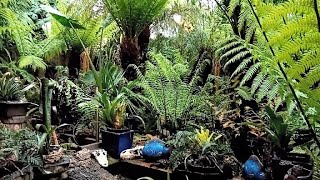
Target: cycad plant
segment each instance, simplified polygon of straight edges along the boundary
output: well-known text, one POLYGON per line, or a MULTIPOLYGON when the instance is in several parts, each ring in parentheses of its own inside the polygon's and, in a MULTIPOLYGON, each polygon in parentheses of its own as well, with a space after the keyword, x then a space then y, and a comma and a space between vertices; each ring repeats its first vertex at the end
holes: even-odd
POLYGON ((152 1, 148 0, 104 0, 105 4, 113 18, 116 22, 122 31, 123 35, 120 46, 120 53, 121 65, 124 70, 126 70, 126 78, 129 79, 135 79, 137 75, 134 69, 127 70, 128 67, 131 63, 139 67, 144 63, 145 59, 145 55, 148 46, 150 34, 150 26, 154 18, 160 14, 167 4, 168 0, 156 0, 152 1))

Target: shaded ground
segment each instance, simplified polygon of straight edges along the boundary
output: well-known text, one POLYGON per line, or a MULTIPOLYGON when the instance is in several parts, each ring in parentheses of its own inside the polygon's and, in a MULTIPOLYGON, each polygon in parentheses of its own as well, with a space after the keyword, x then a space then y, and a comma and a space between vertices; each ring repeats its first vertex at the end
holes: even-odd
POLYGON ((58 177, 54 178, 49 178, 56 180, 64 179, 71 180, 131 180, 124 177, 116 175, 116 176, 113 175, 99 165, 95 159, 91 154, 90 150, 84 149, 75 153, 69 153, 65 154, 62 150, 56 151, 46 157, 46 162, 48 163, 55 164, 53 169, 50 169, 50 172, 62 174, 58 177), (60 162, 67 159, 67 165, 60 162))
POLYGON ((93 159, 89 150, 84 149, 84 150, 77 152, 71 159, 71 163, 70 167, 71 169, 67 171, 68 177, 68 179, 81 180, 126 180, 119 177, 113 175, 99 165, 94 158, 93 159))

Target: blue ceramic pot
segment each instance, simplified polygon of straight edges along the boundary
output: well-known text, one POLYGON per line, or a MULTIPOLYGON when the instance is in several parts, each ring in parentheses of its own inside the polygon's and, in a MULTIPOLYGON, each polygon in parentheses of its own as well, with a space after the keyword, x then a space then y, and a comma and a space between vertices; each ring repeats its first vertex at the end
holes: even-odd
POLYGON ((128 129, 116 129, 108 128, 105 130, 101 130, 102 136, 102 144, 103 148, 107 151, 110 156, 117 158, 119 158, 121 152, 124 150, 132 148, 133 138, 133 131, 128 129))

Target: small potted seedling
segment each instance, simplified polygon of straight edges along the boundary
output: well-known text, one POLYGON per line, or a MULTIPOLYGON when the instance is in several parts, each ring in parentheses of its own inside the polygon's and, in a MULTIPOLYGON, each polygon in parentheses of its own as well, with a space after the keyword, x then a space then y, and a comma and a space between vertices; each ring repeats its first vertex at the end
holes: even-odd
POLYGON ((208 129, 205 129, 201 128, 200 131, 196 130, 194 138, 195 142, 195 146, 198 150, 194 152, 189 156, 186 157, 185 162, 187 169, 193 172, 208 174, 216 174, 217 177, 223 176, 223 169, 222 171, 223 164, 220 162, 223 162, 223 155, 219 149, 224 146, 217 141, 223 136, 220 134, 214 133, 210 133, 208 129))

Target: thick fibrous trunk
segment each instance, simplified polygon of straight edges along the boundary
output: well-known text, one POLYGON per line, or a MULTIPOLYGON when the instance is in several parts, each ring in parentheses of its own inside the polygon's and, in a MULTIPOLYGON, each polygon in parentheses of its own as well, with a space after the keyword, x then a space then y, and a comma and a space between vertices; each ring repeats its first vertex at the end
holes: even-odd
POLYGON ((138 39, 134 37, 135 38, 132 38, 124 37, 120 45, 120 53, 121 65, 122 67, 125 72, 125 76, 128 80, 132 80, 137 78, 137 74, 135 69, 132 67, 127 67, 131 64, 133 64, 139 67, 140 63, 140 49, 138 45, 138 39))
MULTIPOLYGON (((147 59, 148 46, 150 41, 150 34, 151 36, 150 27, 148 26, 146 26, 142 32, 140 34, 138 38, 138 44, 140 48, 141 64, 144 64, 147 59)), ((144 72, 144 69, 142 69, 142 72, 144 72)))
POLYGON ((138 67, 141 72, 144 73, 145 67, 145 62, 147 58, 146 56, 149 42, 150 35, 150 31, 149 26, 146 26, 143 31, 142 31, 138 37, 129 37, 125 36, 122 40, 121 44, 120 45, 120 54, 121 66, 125 72, 125 77, 129 80, 133 80, 137 78, 137 72, 135 68, 133 67, 127 67, 131 64, 133 64, 138 67))
POLYGON ((70 58, 69 63, 68 61, 68 65, 69 73, 70 77, 77 78, 79 74, 79 71, 81 67, 80 60, 80 56, 83 50, 81 48, 77 48, 75 47, 71 49, 70 58))

